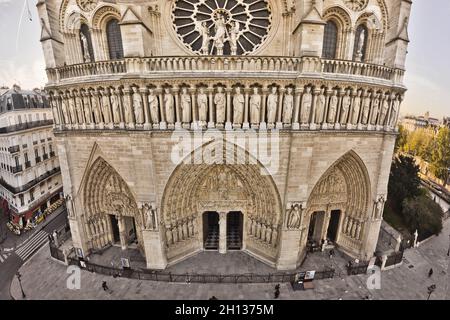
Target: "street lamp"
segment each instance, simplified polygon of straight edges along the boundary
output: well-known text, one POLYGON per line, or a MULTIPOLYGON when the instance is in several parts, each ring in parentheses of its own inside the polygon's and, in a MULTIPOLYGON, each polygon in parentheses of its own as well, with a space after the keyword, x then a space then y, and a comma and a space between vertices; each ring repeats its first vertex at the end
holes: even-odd
POLYGON ((18 279, 22 295, 22 298, 25 299, 26 297, 25 293, 24 293, 21 281, 21 275, 19 271, 16 274, 16 275, 18 279))
POLYGON ((432 285, 427 288, 428 290, 428 296, 427 300, 429 300, 431 295, 436 289, 436 285, 434 284, 432 285))

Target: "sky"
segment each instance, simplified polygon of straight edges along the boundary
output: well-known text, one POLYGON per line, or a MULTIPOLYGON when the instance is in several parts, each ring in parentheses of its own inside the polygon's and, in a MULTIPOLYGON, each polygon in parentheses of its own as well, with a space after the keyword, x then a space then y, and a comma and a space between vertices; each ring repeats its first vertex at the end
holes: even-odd
MULTIPOLYGON (((435 117, 450 116, 450 0, 414 0, 409 27, 410 42, 407 59, 405 83, 408 88, 405 100, 402 106, 402 114, 408 114, 422 115, 428 111, 435 117)), ((30 21, 27 8, 24 4, 26 0, 0 0, 0 85, 11 85, 17 82, 23 89, 31 89, 37 87, 42 87, 46 84, 45 64, 40 42, 39 43, 41 29, 35 5, 38 0, 28 0, 32 21, 30 21)))

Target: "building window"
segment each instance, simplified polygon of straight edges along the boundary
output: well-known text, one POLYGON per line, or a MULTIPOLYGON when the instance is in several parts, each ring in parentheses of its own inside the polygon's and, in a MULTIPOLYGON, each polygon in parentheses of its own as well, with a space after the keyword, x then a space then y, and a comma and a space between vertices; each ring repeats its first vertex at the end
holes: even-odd
POLYGON ((14 158, 15 160, 15 164, 17 168, 20 164, 19 159, 19 158, 20 157, 16 157, 14 158))
POLYGON ((355 37, 354 49, 353 56, 353 60, 356 61, 360 62, 364 62, 366 58, 366 53, 368 34, 368 30, 365 25, 359 25, 356 30, 355 37))
POLYGON ((22 194, 19 195, 20 202, 20 206, 24 206, 24 195, 22 194))
POLYGON ((28 162, 29 161, 28 156, 27 152, 26 154, 25 152, 24 155, 25 162, 28 162))
POLYGON ((30 192, 30 202, 33 202, 35 200, 34 195, 34 189, 31 189, 30 192))
POLYGON ((108 22, 106 26, 106 30, 108 45, 110 59, 114 60, 117 59, 122 59, 124 56, 122 40, 121 32, 119 24, 117 19, 113 19, 108 22))
POLYGON ((82 24, 80 28, 80 37, 82 53, 84 62, 91 62, 95 61, 94 56, 93 48, 92 44, 91 35, 89 28, 86 24, 82 24))
POLYGON ((39 157, 39 153, 38 149, 35 149, 35 157, 38 158, 39 157))
POLYGON ((322 57, 326 59, 335 59, 336 57, 337 46, 338 32, 337 24, 332 21, 328 21, 325 27, 323 43, 323 46, 322 57))

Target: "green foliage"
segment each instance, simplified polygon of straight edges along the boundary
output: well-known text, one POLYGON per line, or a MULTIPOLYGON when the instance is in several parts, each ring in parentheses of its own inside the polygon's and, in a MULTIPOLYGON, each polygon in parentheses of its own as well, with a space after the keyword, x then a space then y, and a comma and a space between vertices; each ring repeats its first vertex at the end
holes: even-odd
POLYGON ((412 233, 417 229, 420 237, 419 240, 427 238, 430 236, 440 234, 443 227, 442 217, 443 218, 443 209, 427 195, 422 195, 420 196, 404 200, 402 207, 403 207, 402 214, 410 232, 412 233))
POLYGON ((405 151, 405 147, 407 143, 408 139, 408 131, 401 125, 399 125, 399 133, 396 139, 395 147, 394 152, 396 153, 399 151, 405 151))
POLYGON ((436 140, 435 146, 432 151, 431 162, 430 168, 433 174, 438 178, 443 180, 445 185, 449 176, 450 160, 450 130, 448 127, 444 127, 439 130, 436 140))
POLYGON ((431 160, 433 149, 434 149, 435 141, 434 137, 424 130, 420 129, 407 134, 406 142, 403 146, 403 150, 415 156, 418 156, 425 160, 429 162, 431 160))
POLYGON ((396 209, 402 210, 402 204, 405 199, 419 196, 421 193, 420 189, 419 166, 416 165, 414 159, 411 157, 400 155, 394 159, 391 169, 390 178, 388 188, 388 196, 390 201, 396 209))

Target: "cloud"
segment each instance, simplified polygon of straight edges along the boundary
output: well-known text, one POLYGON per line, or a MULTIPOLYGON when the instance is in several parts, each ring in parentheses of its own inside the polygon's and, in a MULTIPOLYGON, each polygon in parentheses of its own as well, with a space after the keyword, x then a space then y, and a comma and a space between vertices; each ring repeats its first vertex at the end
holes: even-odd
POLYGON ((18 84, 24 89, 32 89, 38 87, 42 87, 46 84, 47 80, 45 69, 45 62, 41 59, 37 59, 29 62, 20 63, 13 61, 0 61, 0 85, 5 85, 10 87, 14 84, 18 84))

